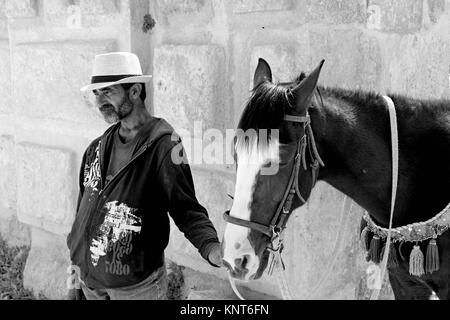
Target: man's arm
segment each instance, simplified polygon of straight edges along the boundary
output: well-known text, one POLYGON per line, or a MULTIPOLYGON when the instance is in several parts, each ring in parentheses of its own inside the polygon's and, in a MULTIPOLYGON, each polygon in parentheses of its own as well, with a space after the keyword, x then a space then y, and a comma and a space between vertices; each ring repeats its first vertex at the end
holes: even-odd
MULTIPOLYGON (((168 205, 169 212, 179 230, 183 232, 185 236, 199 251, 202 257, 215 267, 221 266, 221 250, 216 231, 208 216, 206 209, 200 204, 196 198, 194 185, 190 168, 186 161, 178 165, 172 161, 172 149, 178 146, 173 142, 169 143, 164 141, 160 150, 164 150, 164 155, 161 161, 158 173, 158 178, 164 192, 168 205)), ((184 149, 179 152, 184 154, 184 149)), ((178 147, 181 148, 181 141, 178 147)))

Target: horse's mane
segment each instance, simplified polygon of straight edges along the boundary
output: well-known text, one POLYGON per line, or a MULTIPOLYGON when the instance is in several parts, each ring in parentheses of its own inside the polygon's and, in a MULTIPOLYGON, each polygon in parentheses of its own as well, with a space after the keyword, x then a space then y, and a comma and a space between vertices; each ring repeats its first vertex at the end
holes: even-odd
MULTIPOLYGON (((268 130, 268 138, 270 141, 271 133, 270 129, 277 128, 280 126, 283 121, 287 110, 292 107, 292 99, 293 97, 289 89, 300 82, 307 76, 302 72, 294 81, 286 83, 272 83, 267 81, 260 84, 252 90, 252 94, 245 107, 237 127, 244 132, 246 132, 251 129, 258 131, 264 129, 268 130)), ((249 139, 244 140, 243 142, 238 135, 238 142, 241 146, 245 144, 247 145, 256 142, 249 139)), ((264 141, 259 141, 259 134, 256 136, 257 144, 264 141)))

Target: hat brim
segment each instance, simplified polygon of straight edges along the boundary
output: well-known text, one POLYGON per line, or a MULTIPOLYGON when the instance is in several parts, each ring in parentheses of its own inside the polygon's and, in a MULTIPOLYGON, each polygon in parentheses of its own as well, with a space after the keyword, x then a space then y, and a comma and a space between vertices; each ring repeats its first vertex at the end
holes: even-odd
POLYGON ((88 85, 85 86, 80 89, 82 92, 91 91, 116 85, 120 84, 131 83, 145 83, 149 82, 152 78, 152 76, 150 75, 143 75, 141 76, 136 76, 124 78, 120 80, 113 82, 101 82, 88 85))

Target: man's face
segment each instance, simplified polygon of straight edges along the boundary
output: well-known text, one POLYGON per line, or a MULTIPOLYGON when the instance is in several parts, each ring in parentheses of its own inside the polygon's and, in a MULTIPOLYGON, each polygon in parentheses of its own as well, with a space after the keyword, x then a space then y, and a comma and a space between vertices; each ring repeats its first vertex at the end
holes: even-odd
POLYGON ((120 121, 125 118, 131 113, 133 109, 133 105, 128 95, 128 91, 124 89, 121 85, 116 85, 92 91, 95 96, 96 106, 97 106, 107 122, 111 124, 120 121))

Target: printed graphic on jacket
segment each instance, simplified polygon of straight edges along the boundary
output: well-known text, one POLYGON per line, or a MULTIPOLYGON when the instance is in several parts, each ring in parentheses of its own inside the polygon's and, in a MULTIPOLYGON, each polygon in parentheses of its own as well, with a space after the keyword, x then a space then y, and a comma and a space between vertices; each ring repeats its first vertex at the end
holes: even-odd
POLYGON ((101 176, 100 169, 100 165, 99 161, 100 157, 100 148, 101 142, 99 142, 95 151, 95 158, 93 162, 89 164, 86 163, 84 169, 84 180, 83 184, 85 188, 90 187, 93 191, 98 192, 98 186, 100 182, 101 176))
POLYGON ((123 256, 131 254, 133 248, 132 244, 133 236, 140 233, 142 226, 142 219, 133 214, 137 209, 130 208, 125 204, 119 204, 117 200, 104 204, 107 211, 104 221, 99 228, 97 235, 92 241, 90 248, 92 264, 96 267, 100 258, 110 252, 112 253, 112 260, 105 262, 107 273, 118 275, 128 275, 130 272, 130 266, 121 262, 123 256))

